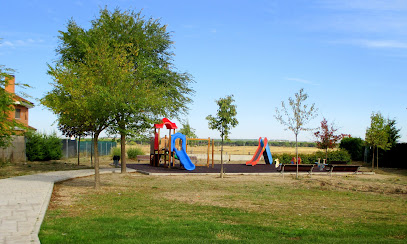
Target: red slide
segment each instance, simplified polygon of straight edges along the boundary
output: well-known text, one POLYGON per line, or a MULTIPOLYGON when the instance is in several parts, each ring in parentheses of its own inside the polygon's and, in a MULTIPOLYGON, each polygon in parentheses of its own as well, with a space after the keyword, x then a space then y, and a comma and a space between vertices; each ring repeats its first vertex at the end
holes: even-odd
POLYGON ((258 148, 257 148, 255 153, 252 159, 251 160, 246 162, 246 165, 250 165, 255 166, 259 161, 263 153, 264 149, 264 145, 265 144, 261 143, 261 138, 260 136, 259 141, 258 148))

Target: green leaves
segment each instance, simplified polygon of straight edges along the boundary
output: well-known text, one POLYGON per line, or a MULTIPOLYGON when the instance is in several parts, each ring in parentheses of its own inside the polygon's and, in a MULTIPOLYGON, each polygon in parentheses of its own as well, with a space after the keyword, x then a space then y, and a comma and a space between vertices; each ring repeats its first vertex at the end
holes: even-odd
POLYGON ((187 111, 187 104, 192 101, 190 97, 195 92, 189 87, 193 81, 190 74, 177 72, 172 69, 172 42, 165 26, 161 24, 159 20, 145 19, 140 12, 115 10, 111 12, 105 8, 100 11, 99 17, 93 20, 90 29, 86 30, 76 24, 75 20, 69 20, 66 31, 60 31, 61 43, 56 52, 61 56, 54 67, 49 66, 49 74, 54 77, 54 89, 41 102, 59 115, 59 122, 77 127, 87 124, 86 130, 96 130, 100 131, 107 128, 113 133, 137 134, 149 127, 151 122, 160 116, 174 117, 187 111))
POLYGON ((370 145, 374 147, 377 147, 384 150, 388 150, 391 146, 391 144, 389 141, 389 131, 388 126, 385 120, 381 114, 380 112, 376 113, 373 112, 371 116, 371 124, 369 128, 367 128, 365 141, 370 145))
MULTIPOLYGON (((0 148, 4 148, 8 147, 11 143, 12 139, 12 135, 16 134, 15 128, 17 127, 21 129, 27 129, 26 126, 19 122, 14 119, 14 116, 10 117, 14 110, 15 110, 13 96, 15 95, 6 91, 5 88, 8 84, 8 80, 12 78, 12 73, 15 72, 13 69, 7 68, 3 65, 0 65, 0 148)), ((25 84, 16 84, 14 85, 25 87, 29 86, 25 84)))
POLYGON ((195 129, 193 129, 190 125, 188 121, 186 123, 182 124, 182 128, 177 132, 184 134, 186 137, 191 138, 197 138, 196 134, 195 133, 195 129))
POLYGON ((236 118, 237 113, 236 109, 236 105, 233 104, 234 100, 232 95, 230 95, 215 101, 219 107, 217 111, 216 117, 209 115, 205 118, 208 120, 209 129, 218 130, 220 133, 221 137, 227 140, 229 139, 230 130, 238 125, 238 122, 236 118))

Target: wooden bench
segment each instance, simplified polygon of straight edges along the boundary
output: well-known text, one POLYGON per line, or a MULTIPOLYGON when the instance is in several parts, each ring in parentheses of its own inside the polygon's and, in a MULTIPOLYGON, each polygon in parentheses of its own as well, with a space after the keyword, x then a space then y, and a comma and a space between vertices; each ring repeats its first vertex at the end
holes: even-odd
MULTIPOLYGON (((282 164, 281 167, 280 172, 283 176, 284 174, 284 172, 296 172, 297 170, 297 164, 282 164)), ((311 176, 314 165, 314 164, 298 164, 298 172, 308 172, 309 176, 310 174, 311 176)))
POLYGON ((348 163, 345 161, 329 161, 328 165, 345 165, 348 163))
POLYGON ((326 165, 325 169, 328 171, 330 171, 335 164, 335 166, 339 165, 346 166, 347 164, 347 162, 345 161, 331 161, 326 165))
POLYGON ((332 175, 332 172, 353 172, 354 174, 358 173, 360 166, 358 165, 332 165, 330 169, 330 175, 332 175))

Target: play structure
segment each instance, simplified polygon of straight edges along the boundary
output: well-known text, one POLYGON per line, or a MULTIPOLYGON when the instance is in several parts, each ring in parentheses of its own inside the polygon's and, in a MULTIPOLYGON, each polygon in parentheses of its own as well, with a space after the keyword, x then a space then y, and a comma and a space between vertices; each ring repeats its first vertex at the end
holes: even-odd
POLYGON ((298 161, 298 164, 301 164, 302 160, 301 161, 301 157, 298 157, 298 160, 296 160, 296 157, 293 157, 290 163, 293 164, 297 164, 298 161))
MULTIPOLYGON (((161 124, 154 124, 154 137, 150 145, 150 165, 157 167, 161 164, 159 163, 162 162, 164 166, 169 168, 174 167, 175 163, 175 159, 179 160, 181 166, 187 170, 194 170, 196 165, 192 162, 191 158, 187 155, 187 146, 188 140, 201 140, 208 141, 207 158, 207 162, 206 166, 209 167, 209 154, 211 142, 210 138, 206 139, 186 138, 186 136, 180 133, 175 133, 175 130, 178 129, 177 125, 166 118, 164 118, 161 124), (160 137, 160 133, 164 126, 169 130, 168 135, 162 138, 160 137)), ((214 143, 212 139, 212 168, 214 165, 214 143)))
POLYGON ((262 155, 264 159, 266 164, 272 164, 273 162, 272 156, 269 147, 267 138, 265 136, 264 141, 260 136, 259 140, 259 144, 253 157, 251 160, 246 162, 246 166, 247 165, 255 166, 259 161, 262 155))

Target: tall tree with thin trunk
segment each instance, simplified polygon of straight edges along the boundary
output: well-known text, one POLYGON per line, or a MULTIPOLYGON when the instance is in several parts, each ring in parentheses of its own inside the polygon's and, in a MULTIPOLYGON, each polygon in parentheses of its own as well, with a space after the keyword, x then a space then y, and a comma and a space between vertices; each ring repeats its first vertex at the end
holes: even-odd
POLYGON ((95 188, 99 189, 100 185, 98 146, 98 139, 102 131, 106 129, 112 122, 112 111, 114 111, 115 92, 114 87, 116 69, 129 69, 123 59, 124 51, 119 49, 113 50, 108 49, 106 42, 102 41, 88 47, 86 53, 83 58, 83 62, 70 61, 66 61, 62 64, 57 64, 55 68, 49 67, 49 73, 54 79, 53 83, 54 89, 43 98, 41 102, 55 113, 62 122, 66 119, 70 118, 74 121, 76 117, 80 117, 86 128, 88 133, 93 134, 94 169, 95 167, 95 188))
POLYGON ((223 151, 224 139, 227 140, 229 139, 230 130, 238 125, 238 121, 236 118, 237 113, 236 109, 236 105, 232 103, 234 103, 233 95, 230 95, 220 99, 215 101, 219 107, 216 116, 209 115, 205 118, 208 120, 209 129, 218 130, 221 136, 221 168, 220 177, 223 178, 224 174, 223 155, 223 151))
POLYGON ((310 106, 305 103, 309 96, 305 93, 303 88, 297 93, 295 93, 295 99, 291 98, 288 99, 288 103, 289 107, 288 108, 283 100, 281 103, 281 109, 275 108, 276 113, 275 117, 282 125, 286 126, 286 130, 290 130, 294 133, 295 137, 296 145, 296 161, 297 163, 296 178, 298 178, 298 136, 301 131, 309 131, 313 129, 304 126, 311 120, 317 116, 317 110, 314 103, 310 106))
POLYGON ((376 151, 376 155, 377 169, 379 164, 379 159, 378 155, 379 149, 386 150, 390 149, 391 146, 391 142, 389 142, 389 130, 388 125, 383 117, 380 112, 376 113, 373 112, 371 116, 371 122, 370 127, 367 128, 366 131, 365 139, 366 143, 372 147, 373 154, 372 155, 372 170, 374 170, 374 165, 375 149, 376 151))

